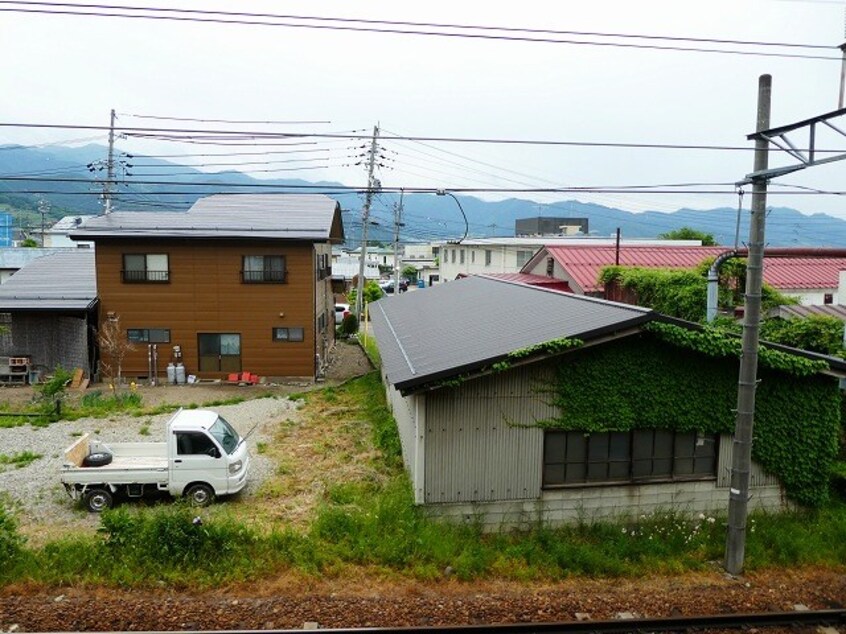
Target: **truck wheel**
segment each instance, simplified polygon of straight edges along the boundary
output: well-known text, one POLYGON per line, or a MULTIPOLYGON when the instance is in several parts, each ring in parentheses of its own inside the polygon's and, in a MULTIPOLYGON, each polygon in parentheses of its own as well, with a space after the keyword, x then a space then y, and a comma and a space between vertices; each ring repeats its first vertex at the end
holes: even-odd
POLYGON ((93 488, 86 491, 83 498, 83 502, 89 512, 95 513, 99 513, 106 509, 111 508, 113 504, 113 496, 107 489, 101 488, 93 488))
POLYGON ((211 504, 215 497, 214 490, 208 484, 194 484, 186 490, 185 495, 191 506, 198 507, 205 507, 211 504))
POLYGON ((96 467, 108 465, 112 462, 113 458, 112 454, 107 452, 95 452, 86 456, 83 460, 83 466, 88 467, 96 467))

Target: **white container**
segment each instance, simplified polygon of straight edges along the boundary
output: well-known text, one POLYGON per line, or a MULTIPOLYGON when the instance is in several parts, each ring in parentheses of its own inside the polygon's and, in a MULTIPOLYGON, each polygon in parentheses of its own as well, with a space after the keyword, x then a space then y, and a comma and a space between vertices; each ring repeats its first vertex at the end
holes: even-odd
POLYGON ((176 369, 174 363, 169 363, 167 366, 167 383, 172 384, 176 383, 176 369))
POLYGON ((184 364, 178 363, 175 368, 175 375, 176 383, 181 385, 186 383, 186 374, 184 364))

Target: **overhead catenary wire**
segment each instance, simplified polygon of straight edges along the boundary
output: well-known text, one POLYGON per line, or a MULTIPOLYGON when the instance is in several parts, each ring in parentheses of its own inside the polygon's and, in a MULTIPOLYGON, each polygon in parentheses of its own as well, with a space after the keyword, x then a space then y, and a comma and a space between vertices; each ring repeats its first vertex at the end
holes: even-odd
MULTIPOLYGON (((219 11, 176 9, 159 7, 13 1, 0 0, 0 12, 146 20, 311 29, 329 31, 342 31, 468 39, 581 46, 592 46, 663 51, 673 51, 834 61, 840 61, 841 57, 800 53, 717 48, 671 44, 640 43, 613 41, 564 39, 526 29, 517 34, 493 27, 488 28, 499 32, 480 32, 483 28, 465 27, 458 25, 437 27, 443 30, 430 30, 436 27, 414 27, 414 23, 388 22, 369 25, 360 20, 355 24, 336 19, 333 24, 315 23, 317 19, 269 14, 251 14, 219 11)), ((627 34, 603 34, 612 40, 638 36, 627 34)), ((789 48, 802 47, 809 48, 817 46, 788 43, 773 43, 789 48)), ((771 44, 746 42, 744 46, 769 46, 771 44)), ((671 41, 669 37, 649 36, 654 40, 671 41)), ((711 44, 730 44, 728 40, 721 42, 712 37, 711 44)), ((692 45, 695 38, 686 38, 692 45)), ((700 43, 705 43, 708 39, 702 38, 700 43)))

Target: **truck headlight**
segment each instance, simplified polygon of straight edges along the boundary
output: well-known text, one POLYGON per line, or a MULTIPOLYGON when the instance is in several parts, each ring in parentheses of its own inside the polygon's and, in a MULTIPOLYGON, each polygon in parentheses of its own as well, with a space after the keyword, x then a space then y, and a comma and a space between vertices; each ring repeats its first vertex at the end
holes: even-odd
POLYGON ((241 459, 229 464, 229 474, 235 474, 240 471, 243 465, 243 463, 241 459))

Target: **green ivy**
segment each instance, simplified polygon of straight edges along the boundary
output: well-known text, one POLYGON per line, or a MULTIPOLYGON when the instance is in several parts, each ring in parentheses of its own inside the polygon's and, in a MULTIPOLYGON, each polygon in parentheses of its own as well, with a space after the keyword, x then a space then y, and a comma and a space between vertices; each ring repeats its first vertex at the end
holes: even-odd
MULTIPOLYGON (((705 328, 698 330, 691 330, 670 324, 651 321, 644 329, 652 333, 665 342, 713 357, 733 357, 740 358, 742 350, 742 340, 719 329, 705 328)), ((758 352, 760 366, 780 371, 800 377, 809 376, 829 369, 828 363, 821 360, 811 360, 784 352, 760 346, 758 352)))
MULTIPOLYGON (((559 360, 554 382, 542 388, 560 413, 556 419, 538 422, 543 427, 587 432, 622 431, 645 428, 659 428, 715 434, 732 432, 734 428, 739 363, 732 345, 709 334, 700 338, 683 337, 662 324, 660 328, 611 344, 576 351, 559 360), (693 348, 701 354, 685 353, 693 348)), ((814 372, 806 373, 801 364, 782 367, 780 362, 761 364, 756 400, 753 457, 768 472, 777 475, 791 499, 809 506, 819 506, 827 500, 830 468, 836 454, 840 421, 840 395, 836 379, 814 372)))
POLYGON ((507 355, 508 359, 516 360, 542 353, 553 354, 565 351, 583 345, 583 341, 575 338, 567 338, 566 337, 552 340, 513 351, 507 355))

